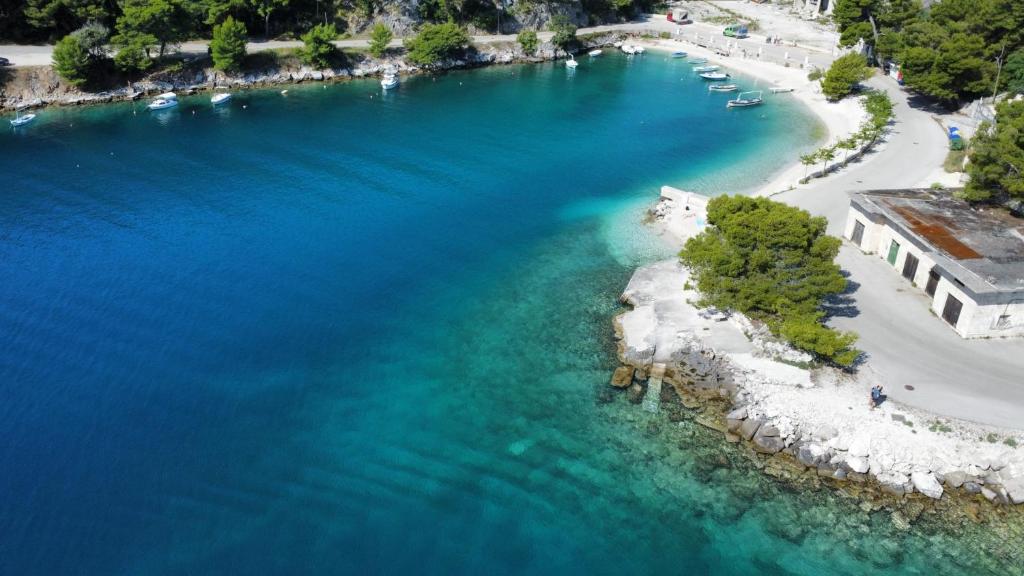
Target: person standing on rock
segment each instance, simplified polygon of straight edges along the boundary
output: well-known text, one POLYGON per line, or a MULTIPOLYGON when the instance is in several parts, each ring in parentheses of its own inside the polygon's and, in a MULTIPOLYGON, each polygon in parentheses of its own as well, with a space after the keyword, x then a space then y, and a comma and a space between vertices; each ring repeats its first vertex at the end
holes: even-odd
POLYGON ((869 404, 872 410, 876 407, 881 403, 882 399, 882 386, 873 386, 871 389, 870 396, 871 398, 869 404))

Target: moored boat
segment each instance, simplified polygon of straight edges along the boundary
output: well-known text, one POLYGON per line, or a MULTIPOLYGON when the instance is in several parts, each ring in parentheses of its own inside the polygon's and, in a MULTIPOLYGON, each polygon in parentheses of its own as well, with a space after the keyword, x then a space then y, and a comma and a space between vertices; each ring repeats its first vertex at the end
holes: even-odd
POLYGON ((738 85, 729 83, 725 84, 716 83, 708 86, 709 91, 718 92, 732 92, 738 90, 738 85))
POLYGON ((146 107, 150 110, 161 110, 170 108, 176 106, 178 103, 176 99, 157 98, 146 107))
POLYGON ((397 74, 392 71, 388 71, 382 76, 381 83, 382 88, 385 90, 393 89, 399 85, 399 79, 397 74))
POLYGON ((694 72, 701 73, 716 72, 720 67, 716 65, 705 65, 703 66, 698 66, 693 68, 694 72))
POLYGON ((688 60, 688 63, 694 65, 702 65, 707 63, 709 61, 705 58, 696 58, 688 60))
POLYGON ((232 94, 228 93, 219 93, 211 96, 211 103, 216 106, 228 102, 232 98, 232 94))
POLYGON ((602 54, 602 50, 600 49, 595 49, 588 52, 589 56, 593 57, 598 56, 602 54))
POLYGON ((698 75, 705 80, 714 81, 719 81, 729 79, 730 75, 725 73, 717 72, 705 72, 698 75))
POLYGON ((739 107, 750 107, 759 105, 763 103, 762 92, 760 91, 751 91, 749 92, 745 92, 738 94, 736 99, 730 100, 726 103, 728 108, 739 107), (756 96, 744 97, 745 94, 751 94, 756 96))
POLYGON ((571 69, 575 69, 578 65, 578 63, 574 58, 572 54, 569 54, 569 58, 565 63, 567 67, 571 69))
POLYGON ((773 94, 794 92, 794 88, 790 87, 773 87, 769 89, 773 94))
POLYGON ((10 124, 14 127, 18 127, 23 126, 35 120, 37 115, 33 113, 22 115, 19 111, 25 108, 24 107, 16 109, 16 118, 10 120, 10 124))
POLYGON ((155 99, 172 100, 177 100, 177 95, 173 92, 166 92, 156 96, 155 99))
POLYGON ((674 51, 672 54, 672 58, 685 58, 688 54, 684 51, 674 51))

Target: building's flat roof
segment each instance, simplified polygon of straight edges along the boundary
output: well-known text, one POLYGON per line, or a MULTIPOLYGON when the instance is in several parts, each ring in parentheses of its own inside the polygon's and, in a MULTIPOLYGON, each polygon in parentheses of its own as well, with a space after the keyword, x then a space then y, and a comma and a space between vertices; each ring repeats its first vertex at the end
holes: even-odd
POLYGON ((853 201, 865 211, 883 216, 899 228, 903 234, 912 236, 926 247, 947 270, 976 293, 999 291, 1024 291, 1024 219, 1016 218, 1003 209, 992 207, 976 207, 953 197, 949 191, 922 189, 878 190, 852 194, 853 201))

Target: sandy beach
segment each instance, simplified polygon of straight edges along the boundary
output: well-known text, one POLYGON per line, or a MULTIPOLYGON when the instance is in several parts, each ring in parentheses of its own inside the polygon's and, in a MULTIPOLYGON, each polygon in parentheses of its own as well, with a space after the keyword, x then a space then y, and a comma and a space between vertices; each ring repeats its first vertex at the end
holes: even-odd
MULTIPOLYGON (((670 53, 677 50, 685 50, 689 57, 705 58, 711 63, 721 66, 728 72, 748 75, 768 83, 765 96, 769 106, 772 98, 795 98, 806 106, 820 119, 827 133, 825 143, 833 143, 858 130, 867 116, 858 99, 848 98, 836 103, 828 102, 822 94, 818 83, 807 79, 808 70, 797 67, 786 67, 752 58, 720 55, 711 50, 686 41, 659 40, 642 42, 644 46, 662 53, 670 53), (793 88, 792 92, 776 94, 768 92, 769 87, 793 88)), ((798 187, 808 168, 799 162, 798 155, 794 152, 793 162, 775 174, 766 175, 766 181, 755 190, 754 194, 766 196, 798 187)))

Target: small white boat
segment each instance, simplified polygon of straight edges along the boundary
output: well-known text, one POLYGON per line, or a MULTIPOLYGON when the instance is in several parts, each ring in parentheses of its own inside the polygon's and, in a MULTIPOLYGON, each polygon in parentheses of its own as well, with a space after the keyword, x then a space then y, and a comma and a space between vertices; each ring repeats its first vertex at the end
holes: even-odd
POLYGON ((638 46, 634 46, 634 50, 636 54, 642 54, 645 52, 645 48, 642 46, 636 45, 638 46))
POLYGON ((602 54, 602 50, 600 49, 595 49, 588 52, 589 57, 594 57, 598 56, 602 54))
POLYGON ((14 127, 19 127, 27 124, 35 120, 37 116, 33 113, 22 115, 20 109, 16 109, 16 118, 10 120, 10 124, 14 127))
POLYGON ((636 52, 636 48, 632 45, 628 44, 624 44, 621 46, 621 50, 628 55, 632 55, 638 53, 636 52))
POLYGON ((718 92, 732 92, 737 90, 738 86, 735 84, 728 83, 730 84, 713 84, 709 85, 709 91, 718 92))
POLYGON ((688 63, 694 65, 703 65, 707 63, 709 61, 705 58, 696 58, 688 60, 688 63))
POLYGON ((214 106, 228 102, 232 98, 232 94, 228 93, 219 93, 211 96, 211 102, 214 106))
POLYGON ((716 65, 705 65, 703 66, 698 66, 693 68, 694 72, 701 73, 716 72, 720 67, 716 65))
POLYGON ((178 105, 177 99, 171 99, 157 98, 146 107, 150 110, 160 110, 167 109, 178 105))
POLYGON ((714 81, 719 81, 729 79, 730 75, 725 73, 717 72, 706 72, 698 75, 705 80, 714 81))
POLYGON ((759 105, 763 103, 762 92, 760 91, 751 91, 738 94, 736 99, 727 101, 727 108, 738 107, 749 107, 759 105), (745 94, 753 94, 756 96, 744 97, 745 94))
POLYGON ((381 85, 384 90, 393 89, 399 85, 399 79, 396 73, 389 72, 384 74, 381 80, 381 85))
POLYGON ((623 46, 623 42, 619 41, 617 41, 613 43, 613 46, 616 48, 620 48, 623 46))
POLYGON ((684 58, 687 56, 687 52, 683 51, 674 51, 672 54, 672 58, 684 58))
POLYGON ((571 69, 575 69, 578 65, 578 63, 574 58, 572 54, 571 55, 570 53, 569 58, 566 62, 566 66, 571 69))
POLYGON ((177 95, 173 92, 168 92, 157 95, 155 99, 172 100, 177 100, 177 95))
POLYGON ((773 94, 794 92, 794 88, 790 87, 773 87, 769 89, 773 94))

